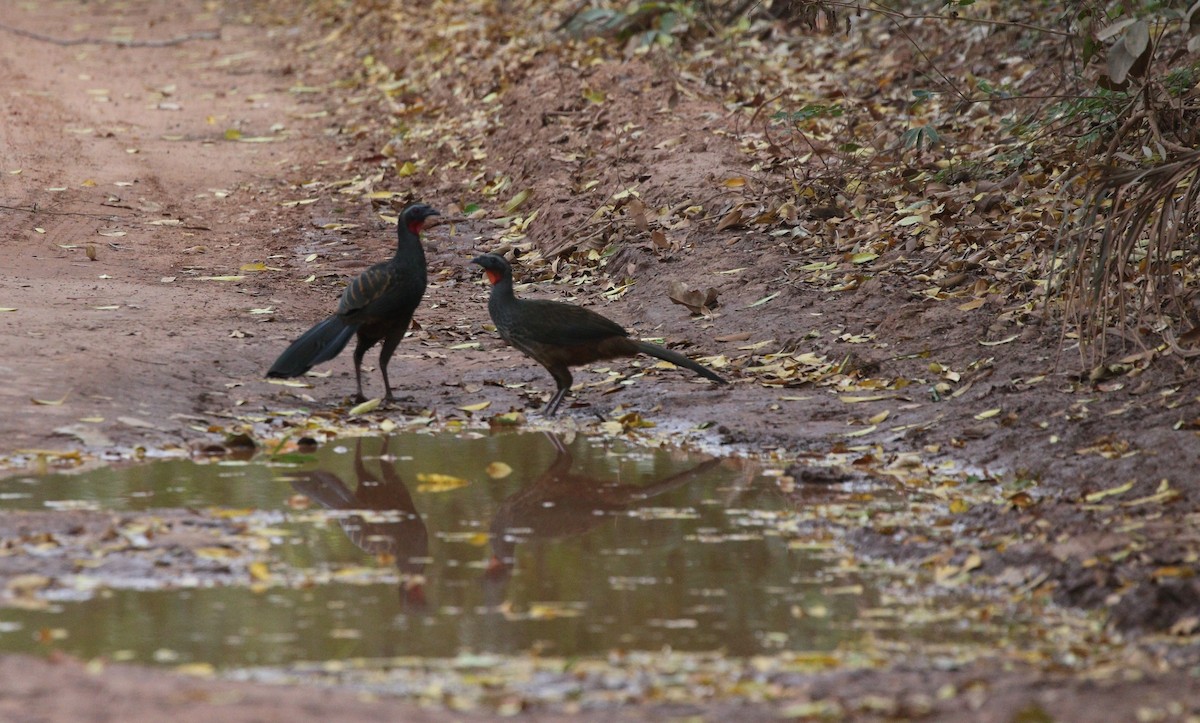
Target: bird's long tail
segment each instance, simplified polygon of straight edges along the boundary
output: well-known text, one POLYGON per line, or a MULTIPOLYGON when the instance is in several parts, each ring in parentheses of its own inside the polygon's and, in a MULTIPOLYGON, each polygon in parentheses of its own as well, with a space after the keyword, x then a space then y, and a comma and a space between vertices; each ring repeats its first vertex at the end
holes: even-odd
POLYGON ((276 360, 267 373, 267 377, 279 377, 286 378, 300 376, 317 364, 333 359, 342 351, 355 332, 355 327, 346 323, 339 316, 333 315, 312 327, 293 342, 276 360))
POLYGON ((681 354, 651 343, 642 341, 634 341, 635 345, 640 352, 688 369, 704 377, 721 384, 728 384, 726 380, 713 371, 681 354))

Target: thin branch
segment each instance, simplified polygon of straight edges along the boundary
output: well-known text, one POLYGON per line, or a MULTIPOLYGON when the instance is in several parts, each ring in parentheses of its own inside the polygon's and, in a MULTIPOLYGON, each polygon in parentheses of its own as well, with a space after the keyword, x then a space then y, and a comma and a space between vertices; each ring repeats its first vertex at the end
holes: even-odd
POLYGON ((113 45, 123 47, 146 47, 155 48, 172 46, 195 40, 207 40, 220 39, 220 30, 199 31, 172 38, 159 40, 128 40, 108 38, 92 38, 88 37, 67 39, 58 38, 0 23, 0 30, 24 37, 61 46, 90 45, 113 45))

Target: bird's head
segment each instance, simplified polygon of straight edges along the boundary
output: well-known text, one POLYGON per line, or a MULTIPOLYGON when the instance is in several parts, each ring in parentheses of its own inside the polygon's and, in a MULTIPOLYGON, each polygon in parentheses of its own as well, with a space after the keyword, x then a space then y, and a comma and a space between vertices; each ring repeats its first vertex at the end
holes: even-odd
POLYGON ((494 285, 501 282, 506 277, 511 278, 511 267, 507 261, 501 256, 489 253, 480 255, 474 258, 471 262, 482 267, 490 283, 494 285))
POLYGON ((409 232, 415 235, 419 235, 427 219, 433 216, 437 216, 442 215, 438 211, 423 203, 416 203, 405 208, 401 215, 400 222, 404 228, 407 228, 409 232))

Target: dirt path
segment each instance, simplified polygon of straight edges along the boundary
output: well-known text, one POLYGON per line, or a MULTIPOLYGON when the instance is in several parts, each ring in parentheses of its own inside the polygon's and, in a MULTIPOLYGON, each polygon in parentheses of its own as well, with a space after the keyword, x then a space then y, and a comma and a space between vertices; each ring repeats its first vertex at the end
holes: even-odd
MULTIPOLYGON (((340 199, 337 183, 356 178, 377 150, 354 135, 352 95, 310 92, 335 80, 294 54, 295 44, 316 39, 316 29, 268 23, 269 13, 188 0, 168 6, 150 2, 17 5, 2 22, 51 37, 156 41, 219 31, 219 39, 200 37, 157 48, 106 42, 67 45, 0 32, 0 250, 0 458, 25 459, 24 449, 76 450, 128 457, 133 447, 192 447, 211 443, 240 424, 236 417, 298 406, 321 413, 342 411, 354 384, 348 359, 338 359, 305 389, 269 384, 260 375, 287 340, 332 308, 341 278, 390 253, 393 230, 356 196, 340 199)), ((1054 365, 1055 335, 987 309, 974 314, 921 298, 918 280, 873 282, 851 295, 792 281, 772 303, 759 305, 800 262, 766 241, 759 247, 706 231, 689 238, 701 251, 663 262, 631 245, 620 266, 638 284, 605 313, 731 362, 732 389, 715 389, 667 371, 625 386, 584 374, 583 400, 626 404, 677 430, 712 421, 719 441, 753 450, 826 451, 862 441, 996 468, 995 500, 928 529, 862 529, 862 550, 950 564, 977 550, 986 556, 979 573, 1023 591, 1030 579, 1067 603, 1112 607, 1127 629, 1167 630, 1196 609, 1195 558, 1195 433, 1171 428, 1188 416, 1171 401, 1196 397, 1197 389, 1153 370, 1125 391, 1102 398, 1054 365), (802 342, 875 375, 919 379, 921 384, 872 404, 848 405, 826 390, 761 386, 747 347, 766 339, 793 350, 802 342), (1135 480, 1129 499, 1153 496, 1163 478, 1173 479, 1175 495, 1132 509, 1117 538, 1087 535, 1108 524, 1113 511, 1085 502, 1085 495, 1135 480), (711 283, 721 293, 723 311, 711 320, 690 317, 665 299, 666 284, 675 277, 711 283), (939 379, 919 352, 940 341, 936 359, 962 372, 962 394, 935 404, 929 390, 939 379), (1002 483, 1039 483, 1031 506, 1002 483), (846 437, 871 426, 882 410, 891 416, 872 436, 846 437), (713 259, 741 274, 713 275, 713 259), (980 339, 1009 341, 981 348, 980 339)), ((400 410, 468 420, 459 406, 487 399, 494 411, 531 406, 551 387, 548 376, 483 332, 485 291, 466 262, 476 250, 495 248, 500 233, 483 221, 457 221, 427 233, 432 282, 415 331, 393 361, 410 399, 400 410), (475 339, 480 348, 449 349, 475 339)), ((203 682, 115 667, 97 675, 80 666, 1 659, 7 690, 0 716, 15 720, 58 720, 97 710, 127 720, 200 719, 215 700, 243 719, 323 717, 335 709, 347 720, 395 719, 397 705, 358 701, 352 694, 203 682)), ((1194 644, 1146 658, 1130 678, 1031 680, 1029 671, 974 669, 942 674, 896 671, 795 682, 795 699, 868 698, 874 689, 911 693, 909 713, 980 719, 934 696, 947 684, 981 691, 971 700, 999 721, 1023 710, 1089 718, 1100 704, 1118 721, 1145 709, 1200 711, 1186 668, 1198 659, 1194 644)), ((677 118, 656 123, 622 159, 662 171, 662 186, 713 183, 712 169, 739 162, 717 136, 690 145, 686 163, 652 149, 675 136, 718 123, 701 100, 679 105, 677 118)), ((573 181, 559 164, 538 165, 539 142, 561 133, 534 122, 532 115, 497 135, 548 201, 536 237, 564 233, 587 201, 554 195, 573 181)), ((451 181, 387 181, 379 190, 410 190, 449 210, 459 197, 451 181)), ((648 70, 635 66, 599 72, 588 81, 614 98, 648 70)), ((558 70, 530 74, 526 96, 506 103, 553 104, 558 70)), ((585 133, 569 143, 604 145, 585 133)), ((565 293, 543 283, 542 296, 565 293)))

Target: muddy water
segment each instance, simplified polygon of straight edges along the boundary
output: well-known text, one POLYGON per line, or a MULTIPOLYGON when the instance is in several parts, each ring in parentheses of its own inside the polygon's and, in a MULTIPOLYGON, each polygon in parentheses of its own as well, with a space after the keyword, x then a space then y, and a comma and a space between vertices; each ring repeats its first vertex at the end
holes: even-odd
POLYGON ((9 508, 82 507, 123 510, 187 506, 262 510, 271 529, 271 579, 242 587, 144 590, 103 589, 84 601, 56 600, 45 610, 0 609, 0 650, 33 651, 54 647, 80 656, 167 663, 210 663, 219 667, 394 656, 449 657, 466 653, 526 653, 570 657, 628 650, 722 651, 741 656, 785 650, 831 650, 869 635, 889 634, 861 616, 880 607, 880 583, 840 570, 837 556, 818 545, 792 545, 776 532, 791 514, 773 483, 720 460, 628 446, 618 441, 580 438, 567 443, 547 434, 506 434, 468 438, 413 434, 335 442, 308 456, 234 463, 163 462, 84 475, 10 479, 0 482, 0 503, 9 508))

